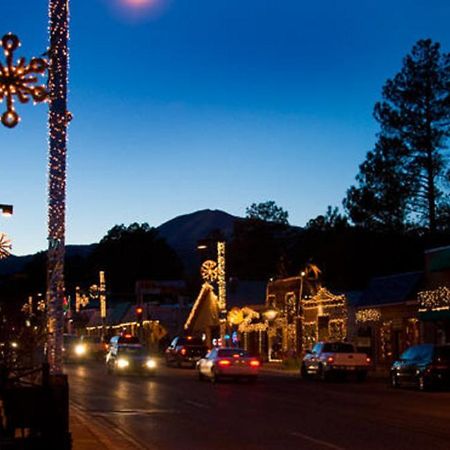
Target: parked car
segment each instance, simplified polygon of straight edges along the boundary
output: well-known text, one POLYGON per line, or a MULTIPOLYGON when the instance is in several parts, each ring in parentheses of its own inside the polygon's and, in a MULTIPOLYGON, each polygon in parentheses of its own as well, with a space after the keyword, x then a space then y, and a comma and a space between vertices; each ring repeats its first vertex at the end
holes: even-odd
POLYGON ((423 391, 437 386, 450 385, 450 345, 443 346, 431 344, 421 344, 409 347, 400 357, 398 360, 393 362, 390 373, 391 385, 396 388, 402 385, 412 385, 423 391))
POLYGON ((307 351, 303 359, 300 370, 301 376, 306 379, 314 376, 323 380, 328 379, 331 375, 336 374, 348 376, 349 374, 355 375, 358 381, 364 381, 371 363, 370 358, 364 353, 357 352, 353 344, 345 342, 319 342, 314 345, 311 351, 307 351))
POLYGON ((202 339, 189 336, 184 337, 175 337, 165 352, 166 366, 175 365, 181 368, 184 364, 194 368, 197 362, 206 354, 208 350, 203 340, 202 339))
POLYGON ((252 356, 245 350, 238 348, 213 348, 206 356, 198 361, 197 366, 199 381, 208 378, 214 382, 224 378, 245 378, 251 381, 256 381, 261 364, 260 360, 252 356))

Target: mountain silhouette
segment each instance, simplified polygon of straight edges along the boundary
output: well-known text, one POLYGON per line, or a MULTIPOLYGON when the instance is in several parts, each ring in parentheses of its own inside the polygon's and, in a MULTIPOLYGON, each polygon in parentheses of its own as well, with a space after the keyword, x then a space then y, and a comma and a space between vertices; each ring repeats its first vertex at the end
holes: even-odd
MULTIPOLYGON (((156 228, 160 236, 165 239, 169 245, 173 248, 183 262, 186 272, 191 273, 198 269, 199 259, 197 253, 197 245, 199 240, 207 238, 213 233, 217 231, 221 233, 226 240, 232 236, 234 224, 239 218, 220 210, 214 210, 206 209, 187 214, 178 216, 162 224, 156 228)), ((35 255, 16 256, 12 255, 8 258, 0 261, 0 276, 5 276, 17 273, 22 272, 35 255)), ((86 256, 92 251, 96 244, 66 245, 66 258, 78 256, 86 256)))

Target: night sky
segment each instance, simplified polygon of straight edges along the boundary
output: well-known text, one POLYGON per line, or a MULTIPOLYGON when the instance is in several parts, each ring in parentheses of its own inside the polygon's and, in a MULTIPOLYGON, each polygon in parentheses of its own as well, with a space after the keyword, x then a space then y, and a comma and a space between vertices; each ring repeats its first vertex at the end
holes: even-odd
MULTIPOLYGON (((254 202, 273 200, 288 211, 291 224, 301 225, 326 210, 328 204, 339 206, 367 151, 372 148, 378 127, 371 114, 385 81, 400 69, 402 60, 419 38, 429 38, 441 42, 444 51, 450 51, 450 2, 446 0, 358 0, 310 2, 295 0, 71 0, 70 87, 69 108, 74 117, 69 130, 67 243, 91 243, 99 240, 113 225, 137 221, 156 226, 178 215, 205 208, 220 209, 236 215, 245 215, 245 208, 254 202)), ((13 254, 26 254, 47 248, 47 140, 46 105, 17 105, 23 121, 13 130, 0 127, 0 140, 3 158, 0 182, 0 203, 14 203, 15 213, 11 219, 1 219, 1 228, 13 240, 13 254)), ((15 32, 23 41, 18 55, 27 57, 42 54, 47 48, 47 3, 43 0, 2 1, 0 33, 15 32)))

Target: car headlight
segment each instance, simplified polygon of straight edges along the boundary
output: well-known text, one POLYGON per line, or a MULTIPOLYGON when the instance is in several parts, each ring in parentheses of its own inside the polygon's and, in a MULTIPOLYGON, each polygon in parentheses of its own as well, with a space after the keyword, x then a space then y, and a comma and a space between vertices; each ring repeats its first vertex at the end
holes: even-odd
POLYGON ((125 368, 129 366, 129 361, 125 359, 121 358, 117 360, 117 367, 120 368, 125 368))
POLYGON ((148 369, 152 369, 156 368, 156 361, 152 359, 150 359, 146 361, 146 364, 145 364, 148 369))
POLYGON ((86 350, 86 346, 83 344, 79 344, 77 345, 76 345, 74 350, 75 350, 76 355, 80 356, 85 354, 87 349, 86 350))

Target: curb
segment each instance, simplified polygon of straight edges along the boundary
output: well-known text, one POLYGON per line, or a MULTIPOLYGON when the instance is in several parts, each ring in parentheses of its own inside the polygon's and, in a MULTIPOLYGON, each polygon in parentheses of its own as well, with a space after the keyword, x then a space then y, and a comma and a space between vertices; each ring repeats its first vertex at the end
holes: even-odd
MULTIPOLYGON (((111 424, 108 424, 108 421, 102 418, 94 417, 72 402, 70 404, 70 415, 76 418, 81 424, 102 446, 108 450, 141 450, 148 447, 144 446, 142 442, 139 442, 131 436, 111 424)), ((82 445, 77 446, 77 433, 72 432, 73 448, 76 449, 82 450, 82 445)))

